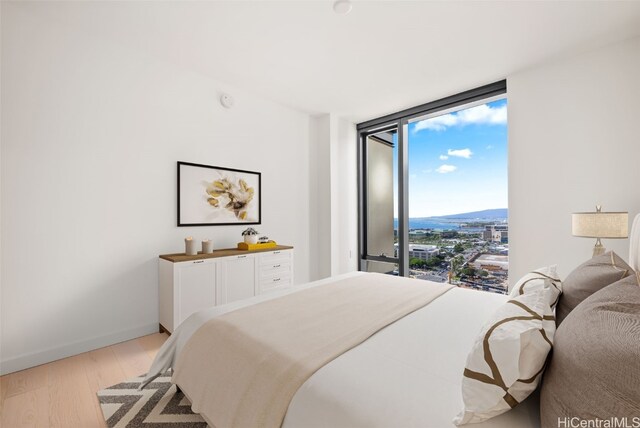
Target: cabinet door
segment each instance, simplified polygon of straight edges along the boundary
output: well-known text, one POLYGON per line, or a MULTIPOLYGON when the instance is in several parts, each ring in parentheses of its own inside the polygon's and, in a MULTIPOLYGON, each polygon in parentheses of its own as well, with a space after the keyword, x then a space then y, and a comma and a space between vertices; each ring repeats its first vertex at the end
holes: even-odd
POLYGON ((235 301, 252 297, 255 295, 256 259, 254 255, 239 255, 241 256, 227 257, 219 260, 221 272, 221 279, 219 287, 220 291, 220 304, 229 303, 235 301))
POLYGON ((216 305, 216 265, 214 261, 208 260, 197 260, 192 262, 182 263, 176 267, 176 301, 176 327, 183 321, 193 313, 216 305))

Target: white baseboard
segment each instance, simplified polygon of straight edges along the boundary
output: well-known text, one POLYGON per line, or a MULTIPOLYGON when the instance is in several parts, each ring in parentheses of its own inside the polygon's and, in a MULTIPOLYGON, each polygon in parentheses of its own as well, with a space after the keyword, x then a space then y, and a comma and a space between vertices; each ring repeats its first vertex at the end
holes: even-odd
POLYGON ((0 375, 4 375, 61 359, 111 345, 128 340, 158 332, 158 323, 153 323, 99 337, 86 340, 75 342, 46 350, 23 355, 11 359, 0 361, 0 375))

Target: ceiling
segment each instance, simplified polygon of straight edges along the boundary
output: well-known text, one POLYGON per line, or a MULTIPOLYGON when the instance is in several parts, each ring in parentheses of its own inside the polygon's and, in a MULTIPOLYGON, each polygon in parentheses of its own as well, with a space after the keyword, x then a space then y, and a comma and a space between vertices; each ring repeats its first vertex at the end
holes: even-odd
POLYGON ((514 73, 558 57, 572 55, 617 41, 640 35, 640 1, 617 2, 539 1, 355 1, 350 15, 336 15, 330 1, 236 1, 112 2, 67 2, 20 3, 17 7, 124 45, 143 50, 152 55, 311 114, 334 113, 357 122, 373 118, 502 79, 514 73))

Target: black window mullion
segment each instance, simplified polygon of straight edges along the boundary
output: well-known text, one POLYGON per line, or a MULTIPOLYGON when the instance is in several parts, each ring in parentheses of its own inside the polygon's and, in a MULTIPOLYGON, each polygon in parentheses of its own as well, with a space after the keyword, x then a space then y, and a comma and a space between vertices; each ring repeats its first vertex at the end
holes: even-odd
POLYGON ((401 120, 455 107, 483 99, 503 94, 506 92, 506 80, 502 80, 494 83, 470 90, 411 108, 357 124, 357 130, 362 131, 372 130, 385 125, 386 123, 397 122, 401 120))
POLYGON ((406 139, 406 134, 408 127, 406 119, 403 119, 398 126, 398 215, 398 246, 399 272, 400 276, 409 276, 409 272, 408 233, 409 229, 408 196, 408 147, 406 139))

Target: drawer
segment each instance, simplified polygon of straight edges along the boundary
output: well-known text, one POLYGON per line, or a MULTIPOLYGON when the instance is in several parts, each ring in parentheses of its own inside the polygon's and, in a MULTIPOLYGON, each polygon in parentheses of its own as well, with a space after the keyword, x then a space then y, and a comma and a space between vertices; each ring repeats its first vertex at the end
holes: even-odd
POLYGON ((291 262, 292 256, 292 250, 278 250, 276 251, 260 253, 259 256, 261 257, 259 262, 261 266, 264 265, 276 264, 286 262, 291 262))
POLYGON ((270 278, 264 278, 260 280, 260 291, 262 292, 272 290, 274 289, 291 285, 291 276, 277 276, 270 278))
POLYGON ((290 272, 292 268, 291 262, 287 260, 277 261, 277 260, 269 264, 262 264, 259 269, 260 273, 260 276, 270 275, 274 273, 281 273, 290 272))
POLYGON ((286 270, 282 269, 275 269, 268 272, 261 273, 260 278, 260 283, 268 282, 274 279, 280 278, 282 280, 292 277, 290 268, 286 270))

